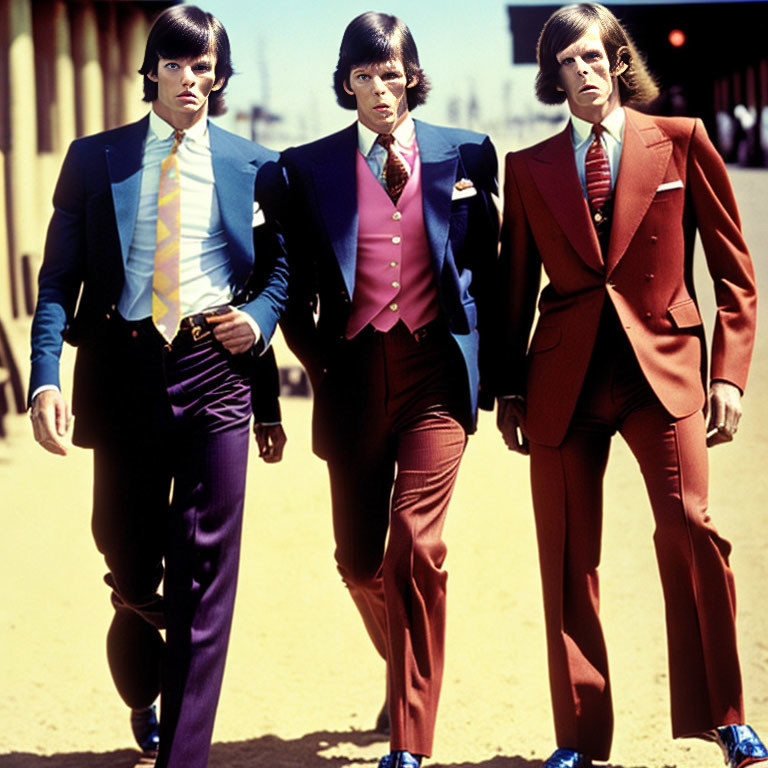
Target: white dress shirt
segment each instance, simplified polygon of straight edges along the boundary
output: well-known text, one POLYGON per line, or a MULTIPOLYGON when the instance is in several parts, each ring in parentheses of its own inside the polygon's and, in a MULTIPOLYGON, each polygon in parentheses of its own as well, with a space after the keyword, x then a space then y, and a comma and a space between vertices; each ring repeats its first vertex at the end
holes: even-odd
MULTIPOLYGON (((232 271, 226 235, 222 224, 215 187, 207 121, 201 120, 186 131, 178 150, 181 196, 180 271, 180 300, 182 317, 208 308, 229 303, 232 297, 231 281, 232 271)), ((173 144, 174 128, 151 110, 144 150, 139 205, 133 236, 125 266, 125 282, 118 306, 119 313, 127 320, 140 320, 152 315, 152 284, 157 237, 158 191, 162 162, 168 155, 173 144)))

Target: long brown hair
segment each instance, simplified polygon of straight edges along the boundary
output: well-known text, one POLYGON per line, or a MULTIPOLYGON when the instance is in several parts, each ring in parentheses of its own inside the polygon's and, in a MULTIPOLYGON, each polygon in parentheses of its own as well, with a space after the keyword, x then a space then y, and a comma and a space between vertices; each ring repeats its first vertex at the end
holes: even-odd
POLYGON ((553 13, 543 27, 537 45, 537 56, 539 68, 535 83, 537 99, 546 104, 559 104, 565 102, 566 95, 560 87, 560 66, 556 58, 557 54, 583 36, 592 26, 597 25, 613 73, 626 63, 626 68, 618 77, 618 87, 622 104, 646 104, 658 97, 659 89, 653 77, 648 70, 643 57, 636 48, 631 38, 614 14, 604 6, 596 3, 581 3, 562 7, 553 13))

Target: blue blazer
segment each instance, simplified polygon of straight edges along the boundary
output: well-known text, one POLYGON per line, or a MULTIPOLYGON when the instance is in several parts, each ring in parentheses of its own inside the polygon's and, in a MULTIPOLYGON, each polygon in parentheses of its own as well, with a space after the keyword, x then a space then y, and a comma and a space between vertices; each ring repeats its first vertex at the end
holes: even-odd
MULTIPOLYGON (((59 363, 63 338, 79 346, 78 359, 91 340, 98 338, 109 314, 115 310, 124 284, 124 271, 138 211, 144 143, 148 128, 148 115, 137 122, 74 141, 67 152, 54 193, 54 212, 48 229, 43 264, 40 272, 38 299, 32 327, 32 363, 29 393, 45 383, 59 385, 59 363)), ((268 344, 287 299, 287 265, 281 237, 270 223, 252 229, 254 198, 260 202, 270 222, 272 179, 280 179, 277 154, 209 123, 213 170, 223 225, 226 231, 233 270, 233 293, 248 292, 248 300, 240 307, 254 318, 268 344)), ((78 395, 84 364, 76 364, 72 409, 80 417, 98 418, 98 414, 91 414, 92 404, 78 395)))
MULTIPOLYGON (((491 195, 497 193, 497 158, 489 137, 465 130, 436 126, 415 120, 416 136, 420 153, 424 220, 441 312, 465 362, 468 408, 474 424, 477 406, 492 407, 492 399, 480 397, 483 361, 478 332, 486 322, 491 304, 484 299, 490 291, 497 254, 499 217, 491 195), (465 178, 473 182, 477 195, 453 199, 456 181, 465 178)), ((284 151, 282 159, 288 181, 287 236, 292 278, 291 301, 281 325, 287 341, 307 369, 314 385, 322 378, 325 360, 344 334, 355 291, 358 222, 356 177, 357 127, 355 123, 344 130, 314 142, 284 151), (319 302, 319 313, 316 324, 313 312, 319 302)))

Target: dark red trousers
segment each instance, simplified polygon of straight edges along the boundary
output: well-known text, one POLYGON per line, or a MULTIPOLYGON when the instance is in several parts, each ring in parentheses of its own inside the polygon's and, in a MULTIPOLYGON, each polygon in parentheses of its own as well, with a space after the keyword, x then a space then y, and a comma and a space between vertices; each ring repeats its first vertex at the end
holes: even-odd
POLYGON ((456 373, 462 370, 456 347, 445 329, 437 328, 418 341, 400 324, 387 334, 367 330, 355 339, 344 343, 329 374, 337 411, 336 447, 328 461, 331 485, 337 565, 376 649, 386 661, 392 750, 404 749, 420 755, 431 755, 444 660, 447 573, 441 568, 447 551, 442 536, 444 520, 466 441, 466 432, 459 419, 461 385, 456 373))
POLYGON ((676 421, 661 406, 645 380, 623 331, 608 317, 603 324, 573 421, 563 443, 556 448, 531 444, 531 475, 543 587, 551 691, 558 747, 580 750, 595 759, 608 760, 612 739, 613 717, 607 657, 599 616, 598 572, 602 521, 602 483, 612 435, 619 430, 640 464, 656 523, 654 538, 666 609, 672 724, 674 737, 694 736, 717 726, 744 722, 741 680, 736 641, 734 581, 728 562, 730 544, 718 535, 707 512, 708 467, 704 416, 700 412, 676 421))

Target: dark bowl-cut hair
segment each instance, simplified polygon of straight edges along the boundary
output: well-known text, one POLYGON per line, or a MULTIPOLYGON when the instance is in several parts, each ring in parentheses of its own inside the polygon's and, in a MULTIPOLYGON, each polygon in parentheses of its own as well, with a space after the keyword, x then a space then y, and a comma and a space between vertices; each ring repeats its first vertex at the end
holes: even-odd
POLYGON ((345 30, 340 47, 338 63, 333 77, 333 85, 339 105, 348 109, 356 109, 356 97, 346 92, 344 86, 348 82, 351 69, 357 65, 382 63, 392 60, 402 60, 406 76, 406 82, 410 83, 414 77, 418 78, 416 85, 406 88, 407 104, 409 111, 424 103, 431 86, 429 80, 420 66, 416 44, 406 24, 396 16, 375 12, 366 12, 353 19, 345 30))
POLYGON ((628 66, 617 78, 621 104, 645 105, 658 97, 659 89, 642 56, 636 48, 631 38, 614 14, 602 5, 595 3, 582 3, 562 7, 553 13, 543 27, 537 45, 538 72, 535 85, 537 98, 545 104, 562 104, 566 99, 565 92, 560 88, 560 66, 556 57, 558 53, 580 39, 592 26, 597 25, 613 74, 622 63, 628 66))
POLYGON ((212 116, 222 115, 226 110, 223 95, 227 83, 233 72, 230 43, 225 28, 213 15, 191 5, 176 5, 166 9, 156 19, 148 35, 143 63, 138 72, 143 76, 144 102, 154 102, 158 96, 158 85, 147 76, 151 73, 156 76, 159 58, 171 59, 203 56, 211 52, 216 54, 215 75, 216 82, 223 81, 222 87, 210 93, 208 101, 208 113, 212 116))

